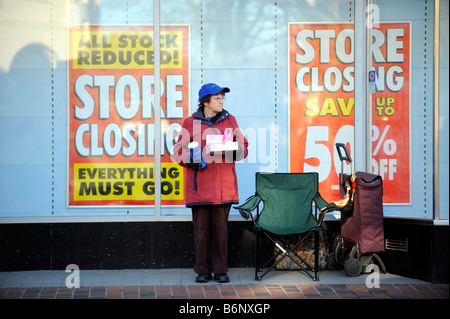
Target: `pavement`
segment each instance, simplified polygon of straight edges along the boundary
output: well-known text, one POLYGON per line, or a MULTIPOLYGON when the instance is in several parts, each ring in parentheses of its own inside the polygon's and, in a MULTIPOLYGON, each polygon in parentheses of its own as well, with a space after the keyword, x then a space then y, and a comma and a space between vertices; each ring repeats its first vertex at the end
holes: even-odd
POLYGON ((49 270, 6 272, 0 272, 0 299, 160 299, 180 300, 195 299, 207 300, 250 299, 282 299, 286 300, 299 299, 437 299, 449 300, 449 287, 447 283, 437 284, 387 273, 362 274, 356 277, 348 277, 344 271, 322 270, 319 275, 319 281, 314 281, 301 271, 284 271, 274 270, 270 272, 260 281, 254 281, 254 268, 230 268, 229 272, 230 282, 220 284, 212 280, 207 283, 195 283, 195 274, 192 269, 147 269, 103 270, 80 270, 76 272, 61 270, 49 270))

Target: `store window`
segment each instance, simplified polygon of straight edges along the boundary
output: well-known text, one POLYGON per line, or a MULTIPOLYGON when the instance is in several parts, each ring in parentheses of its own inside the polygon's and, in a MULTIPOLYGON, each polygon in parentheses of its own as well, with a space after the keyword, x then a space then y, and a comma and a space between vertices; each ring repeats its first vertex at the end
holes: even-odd
MULTIPOLYGON (((367 5, 346 0, 264 1, 160 0, 155 3, 146 1, 73 1, 17 1, 5 3, 0 10, 2 48, 0 52, 0 129, 1 219, 21 221, 90 219, 126 221, 131 220, 188 220, 191 211, 184 207, 184 170, 169 158, 183 119, 196 110, 198 91, 202 84, 212 82, 231 88, 224 107, 234 115, 249 142, 249 156, 235 165, 241 201, 253 194, 255 173, 260 171, 275 172, 318 171, 320 178, 320 191, 328 201, 339 198, 338 175, 341 169, 334 143, 346 143, 353 155, 355 168, 373 172, 384 177, 384 215, 434 219, 438 202, 440 220, 448 217, 448 178, 435 179, 437 167, 440 176, 448 176, 448 62, 448 3, 439 1, 439 99, 436 105, 434 71, 435 2, 426 0, 410 1, 367 1, 367 5), (160 66, 154 64, 155 32, 160 35, 160 66), (155 90, 161 91, 160 110, 156 115, 155 90), (161 182, 160 194, 154 188, 157 180, 161 182), (161 81, 155 81, 157 72, 161 81)), ((239 214, 232 211, 232 219, 240 220, 239 214)))

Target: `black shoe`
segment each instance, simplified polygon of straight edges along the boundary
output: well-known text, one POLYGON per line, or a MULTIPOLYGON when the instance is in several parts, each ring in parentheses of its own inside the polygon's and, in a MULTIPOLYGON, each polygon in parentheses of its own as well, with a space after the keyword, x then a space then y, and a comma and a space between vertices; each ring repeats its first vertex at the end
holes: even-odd
POLYGON ((215 280, 220 283, 225 283, 230 281, 228 275, 226 274, 215 274, 214 276, 214 280, 215 280))
POLYGON ((212 278, 211 274, 207 273, 209 274, 199 274, 196 278, 196 282, 204 283, 207 282, 212 279, 212 278))

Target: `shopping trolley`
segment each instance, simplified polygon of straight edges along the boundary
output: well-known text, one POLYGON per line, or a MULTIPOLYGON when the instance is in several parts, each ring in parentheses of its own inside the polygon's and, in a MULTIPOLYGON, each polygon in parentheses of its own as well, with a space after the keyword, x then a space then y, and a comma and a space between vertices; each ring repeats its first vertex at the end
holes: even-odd
POLYGON ((367 273, 372 271, 373 267, 367 267, 372 264, 378 264, 381 272, 386 273, 385 266, 378 253, 384 251, 383 203, 382 199, 383 193, 382 180, 381 176, 364 172, 358 172, 354 173, 353 163, 345 144, 340 143, 336 143, 336 147, 341 163, 340 187, 342 199, 328 204, 331 206, 337 206, 341 212, 341 232, 334 240, 327 260, 327 264, 330 269, 336 269, 343 265, 347 275, 352 276, 358 276, 362 273, 367 273), (351 175, 344 174, 344 161, 349 162, 351 167, 351 175))

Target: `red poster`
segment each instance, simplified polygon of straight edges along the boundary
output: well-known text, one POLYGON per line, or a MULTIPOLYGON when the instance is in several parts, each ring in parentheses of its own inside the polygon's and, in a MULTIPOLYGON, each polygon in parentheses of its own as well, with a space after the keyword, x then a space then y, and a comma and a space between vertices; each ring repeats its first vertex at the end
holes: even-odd
MULTIPOLYGON (((69 120, 68 137, 68 206, 135 205, 154 205, 155 195, 154 114, 154 50, 153 27, 143 26, 114 26, 103 27, 81 26, 69 28, 68 94, 69 98, 68 116, 69 120)), ((161 27, 161 80, 161 136, 161 160, 161 199, 163 205, 184 205, 184 170, 170 160, 170 155, 182 122, 189 112, 189 28, 185 26, 161 27)))
MULTIPOLYGON (((289 117, 290 147, 289 160, 291 172, 301 172, 314 171, 319 173, 319 188, 323 196, 329 200, 339 199, 339 180, 338 175, 341 171, 341 164, 335 148, 335 143, 345 143, 352 155, 354 136, 354 26, 350 24, 289 24, 289 117)), ((368 87, 371 94, 372 119, 371 138, 372 148, 371 173, 382 175, 384 192, 383 203, 410 203, 410 38, 410 23, 405 23, 382 24, 372 32, 373 73, 368 87)), ((345 172, 350 172, 350 168, 345 165, 345 172)))

